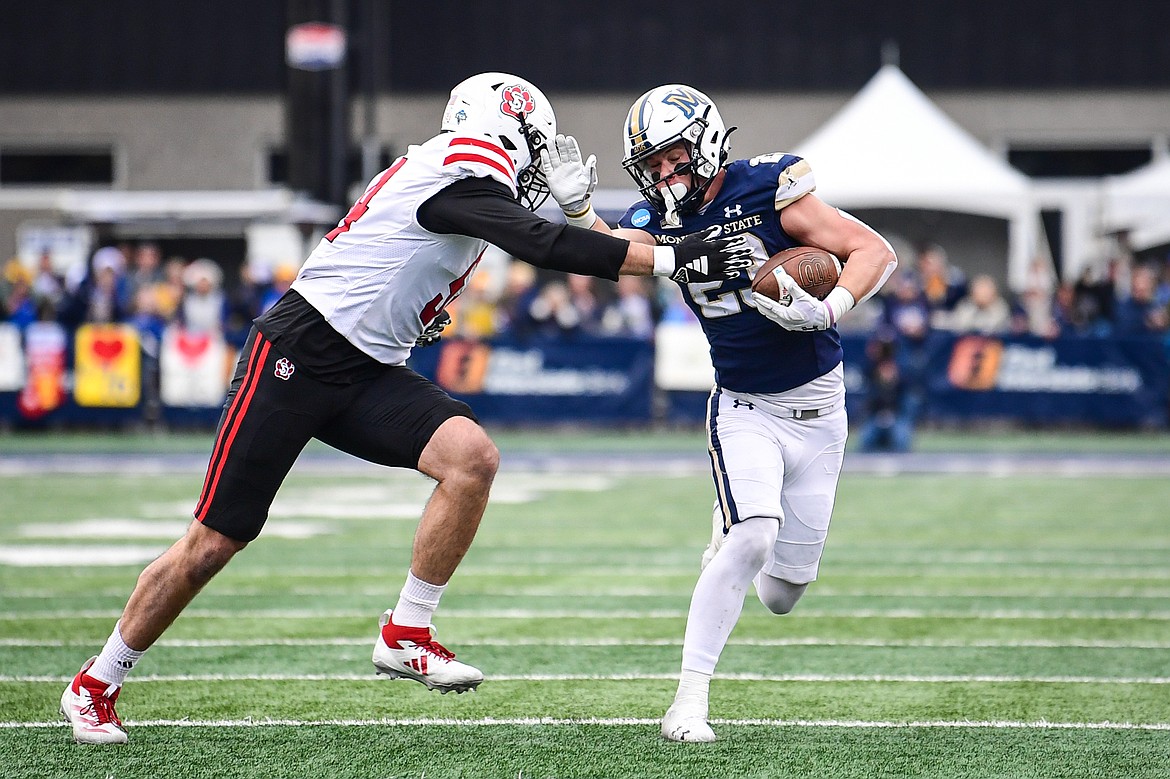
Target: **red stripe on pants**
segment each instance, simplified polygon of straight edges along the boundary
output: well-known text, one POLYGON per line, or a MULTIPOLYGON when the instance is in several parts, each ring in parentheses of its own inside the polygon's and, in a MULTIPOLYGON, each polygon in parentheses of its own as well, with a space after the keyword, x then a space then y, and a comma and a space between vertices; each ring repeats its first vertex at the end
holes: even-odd
POLYGON ((271 345, 261 334, 257 333, 257 339, 254 345, 248 368, 236 397, 229 409, 222 428, 216 441, 203 488, 194 515, 196 520, 203 521, 208 510, 232 444, 242 422, 259 381, 260 374, 271 345))

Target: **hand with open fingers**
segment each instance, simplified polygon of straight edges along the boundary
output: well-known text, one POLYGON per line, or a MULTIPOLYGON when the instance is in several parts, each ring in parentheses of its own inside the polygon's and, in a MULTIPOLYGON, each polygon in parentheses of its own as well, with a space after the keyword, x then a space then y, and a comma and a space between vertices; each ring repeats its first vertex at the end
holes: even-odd
POLYGON ((678 283, 688 283, 734 278, 755 264, 751 245, 743 235, 728 237, 716 237, 718 230, 714 229, 705 234, 691 234, 673 247, 657 247, 656 252, 664 250, 674 253, 669 263, 656 263, 655 274, 667 275, 678 283))
POLYGON ((597 185, 596 156, 591 154, 583 163, 578 143, 573 136, 558 134, 540 150, 540 165, 544 172, 553 197, 570 219, 580 219, 590 212, 592 194, 597 185))
POLYGON ((780 300, 774 300, 757 292, 751 293, 757 309, 764 316, 788 330, 795 331, 823 331, 834 325, 834 319, 831 307, 807 292, 780 266, 772 271, 779 283, 781 291, 780 300))

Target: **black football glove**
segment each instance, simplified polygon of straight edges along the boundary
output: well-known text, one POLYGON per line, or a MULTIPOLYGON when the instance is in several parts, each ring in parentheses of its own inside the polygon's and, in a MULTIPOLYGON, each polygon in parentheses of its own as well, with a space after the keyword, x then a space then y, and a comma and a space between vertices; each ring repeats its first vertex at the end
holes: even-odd
POLYGON ((442 332, 445 327, 450 324, 452 320, 450 314, 445 311, 441 311, 422 331, 416 340, 415 345, 418 347, 424 347, 432 345, 440 341, 442 336, 442 332))
POLYGON ((678 283, 685 283, 731 279, 755 264, 751 246, 744 235, 729 237, 708 237, 715 235, 712 231, 705 234, 691 234, 673 247, 673 268, 667 268, 665 274, 678 283))

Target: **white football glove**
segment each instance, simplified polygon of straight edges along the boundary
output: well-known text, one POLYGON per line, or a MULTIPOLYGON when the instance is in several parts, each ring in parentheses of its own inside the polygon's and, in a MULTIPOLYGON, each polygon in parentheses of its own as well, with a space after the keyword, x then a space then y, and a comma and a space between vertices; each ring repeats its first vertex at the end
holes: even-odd
POLYGON ((832 308, 824 301, 819 300, 800 287, 797 283, 783 268, 778 266, 772 272, 780 286, 780 300, 776 301, 753 291, 752 296, 758 311, 764 316, 788 330, 797 331, 819 331, 827 329, 835 324, 836 317, 832 308))
POLYGON ((596 217, 591 204, 591 197, 597 184, 596 157, 592 154, 583 163, 578 143, 574 137, 558 134, 540 150, 540 164, 545 175, 552 195, 564 212, 570 224, 585 227, 591 226, 596 217))

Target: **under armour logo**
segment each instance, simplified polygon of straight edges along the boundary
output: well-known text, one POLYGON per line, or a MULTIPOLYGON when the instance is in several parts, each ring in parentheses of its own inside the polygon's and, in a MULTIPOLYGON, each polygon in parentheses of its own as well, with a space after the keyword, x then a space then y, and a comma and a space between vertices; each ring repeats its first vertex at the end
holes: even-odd
POLYGON ((285 381, 289 380, 295 371, 295 366, 286 358, 281 357, 275 364, 274 369, 274 375, 278 378, 285 381))
POLYGON ((754 404, 750 402, 746 401, 742 401, 739 399, 733 399, 733 408, 745 407, 749 410, 754 410, 754 404))
POLYGON ((740 204, 736 204, 734 205, 725 207, 724 211, 725 213, 725 218, 737 217, 742 216, 742 208, 740 204))

